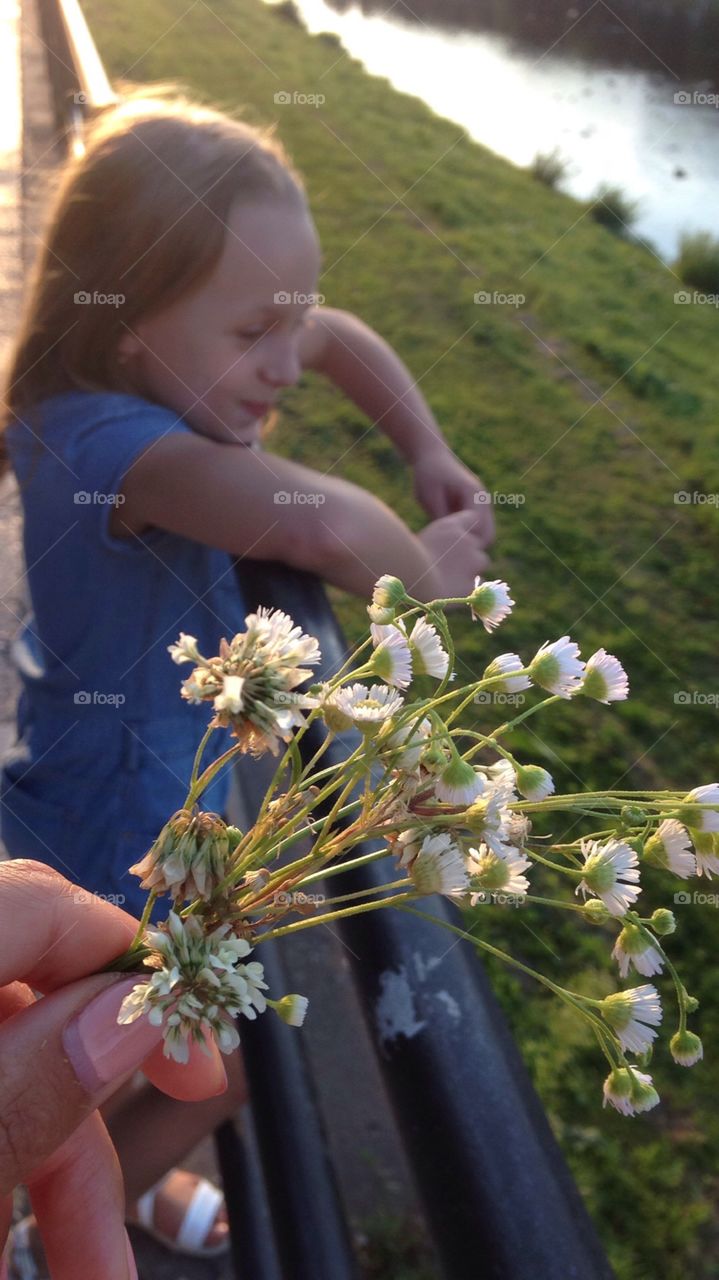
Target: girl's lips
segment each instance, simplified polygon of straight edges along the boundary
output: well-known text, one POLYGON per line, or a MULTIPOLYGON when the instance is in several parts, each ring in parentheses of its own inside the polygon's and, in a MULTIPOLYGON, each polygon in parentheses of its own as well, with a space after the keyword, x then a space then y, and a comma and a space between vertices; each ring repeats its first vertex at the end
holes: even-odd
POLYGON ((244 409, 258 417, 262 416, 268 412, 271 408, 271 403, 267 402, 253 402, 244 400, 240 402, 244 409))

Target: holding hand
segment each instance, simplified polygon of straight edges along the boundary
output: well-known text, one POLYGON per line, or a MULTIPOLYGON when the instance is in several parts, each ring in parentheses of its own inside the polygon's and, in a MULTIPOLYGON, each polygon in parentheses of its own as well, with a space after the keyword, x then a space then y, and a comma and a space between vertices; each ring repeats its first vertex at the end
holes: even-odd
POLYGON ((474 532, 481 548, 488 547, 495 539, 495 530, 491 503, 480 499, 477 495, 485 495, 486 491, 480 479, 465 466, 447 446, 424 452, 413 465, 415 496, 430 516, 436 519, 461 511, 474 511, 476 518, 474 532))
POLYGON ((476 574, 484 576, 490 563, 489 558, 483 549, 485 542, 481 514, 487 510, 483 507, 461 510, 433 521, 416 535, 430 554, 438 589, 434 592, 435 596, 451 597, 470 594, 476 574))
POLYGON ((178 1100, 199 1100, 223 1092, 227 1082, 219 1053, 211 1042, 208 1056, 195 1048, 185 1068, 162 1056, 161 1028, 150 1025, 145 1016, 129 1026, 117 1026, 119 1004, 138 979, 96 972, 128 949, 139 923, 125 912, 79 889, 41 863, 18 860, 0 864, 0 1133, 0 1250, 5 1244, 12 1216, 12 1190, 19 1182, 27 1184, 53 1279, 133 1280, 137 1274, 124 1225, 124 1193, 118 1161, 97 1107, 140 1067, 155 1086, 178 1100))

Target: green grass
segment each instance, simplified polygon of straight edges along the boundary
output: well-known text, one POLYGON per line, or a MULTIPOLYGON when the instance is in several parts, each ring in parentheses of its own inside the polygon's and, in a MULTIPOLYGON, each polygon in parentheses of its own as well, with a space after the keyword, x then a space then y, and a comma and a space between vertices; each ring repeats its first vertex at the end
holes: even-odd
POLYGON ((676 264, 676 269, 683 281, 699 290, 719 294, 719 240, 706 231, 684 235, 681 241, 680 250, 676 264))
MULTIPOLYGON (((455 618, 460 676, 469 678, 502 650, 531 655, 539 643, 569 632, 587 654, 601 644, 620 655, 631 677, 632 698, 617 708, 574 704, 555 709, 522 733, 520 755, 550 765, 561 789, 601 786, 692 786, 717 776, 717 710, 705 702, 675 703, 675 693, 717 694, 716 505, 698 500, 676 503, 674 493, 719 494, 719 407, 717 317, 714 308, 673 303, 682 282, 646 249, 608 234, 580 205, 468 140, 461 129, 363 71, 357 62, 251 0, 213 0, 214 18, 202 3, 179 22, 174 0, 111 6, 104 0, 87 0, 84 7, 110 74, 141 79, 180 76, 203 97, 232 108, 243 102, 252 121, 278 120, 282 137, 306 177, 324 248, 325 271, 319 286, 330 305, 353 309, 390 341, 413 371, 453 446, 493 491, 523 494, 523 506, 497 508, 496 574, 509 580, 518 606, 499 634, 491 639, 465 618, 455 618), (325 94, 323 108, 273 106, 278 89, 325 94), (474 306, 473 294, 479 290, 525 293, 524 307, 474 306)), ((492 962, 488 965, 554 1127, 621 1280, 705 1280, 719 1276, 716 1229, 711 1220, 718 1187, 719 1125, 713 1085, 719 1025, 715 972, 717 914, 710 906, 678 908, 679 931, 668 943, 690 990, 703 1002, 691 1025, 704 1037, 708 1060, 689 1072, 672 1065, 665 1036, 652 1069, 664 1103, 645 1117, 627 1120, 600 1108, 603 1058, 561 1007, 492 962)), ((415 528, 424 523, 404 471, 386 440, 333 389, 310 376, 288 398, 274 447, 314 466, 330 467, 379 493, 415 528)), ((618 984, 609 955, 613 935, 531 909, 515 912, 483 908, 487 937, 582 991, 607 991, 618 984)), ((331 592, 348 635, 358 638, 366 622, 363 604, 331 592)), ((671 903, 672 881, 654 878, 641 900, 671 903)), ((673 1029, 671 985, 661 979, 667 1033, 673 1029)))

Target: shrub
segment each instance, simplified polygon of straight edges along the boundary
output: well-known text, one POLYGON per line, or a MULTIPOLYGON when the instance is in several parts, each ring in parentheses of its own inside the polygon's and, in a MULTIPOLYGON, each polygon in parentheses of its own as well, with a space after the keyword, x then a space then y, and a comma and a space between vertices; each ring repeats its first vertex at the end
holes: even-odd
POLYGON ((591 215, 597 222, 618 234, 627 230, 636 217, 637 209, 637 203, 629 199, 620 188, 602 184, 592 198, 593 202, 590 211, 591 215))
POLYGON ((705 292, 719 293, 719 239, 706 232, 686 233, 681 237, 679 255, 674 265, 683 282, 705 292))
POLYGON ((540 152, 536 154, 529 167, 533 177, 553 189, 562 178, 566 176, 567 168, 567 162, 556 147, 551 152, 545 153, 540 152))

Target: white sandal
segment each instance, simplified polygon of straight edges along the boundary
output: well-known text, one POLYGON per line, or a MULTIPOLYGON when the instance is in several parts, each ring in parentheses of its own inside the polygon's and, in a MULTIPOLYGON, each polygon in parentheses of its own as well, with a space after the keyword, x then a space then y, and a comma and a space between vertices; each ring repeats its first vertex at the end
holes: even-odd
POLYGON ((171 1251, 199 1258, 215 1257, 227 1252, 230 1246, 229 1231, 225 1240, 212 1246, 203 1243, 215 1222, 218 1212, 224 1201, 223 1194, 206 1179, 200 1176, 182 1222, 179 1231, 175 1239, 157 1230, 154 1224, 154 1213, 156 1197, 174 1169, 137 1200, 137 1220, 131 1225, 139 1225, 152 1237, 171 1251))

